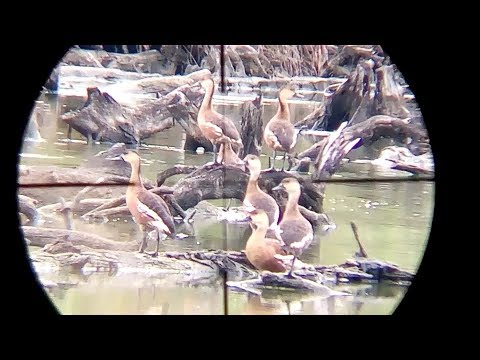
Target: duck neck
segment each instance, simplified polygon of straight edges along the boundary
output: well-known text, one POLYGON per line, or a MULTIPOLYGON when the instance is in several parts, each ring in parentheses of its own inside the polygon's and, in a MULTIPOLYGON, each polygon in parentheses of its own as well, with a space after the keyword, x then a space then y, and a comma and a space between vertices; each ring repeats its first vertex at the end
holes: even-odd
POLYGON ((285 210, 285 216, 296 216, 300 214, 298 203, 300 195, 301 194, 295 193, 291 193, 293 194, 289 194, 285 210))
POLYGON ((214 88, 212 84, 210 84, 206 87, 205 91, 205 95, 202 101, 201 106, 199 112, 202 113, 203 113, 211 109, 212 104, 212 100, 214 88))
POLYGON ((252 233, 251 240, 253 242, 258 242, 263 240, 264 239, 265 239, 268 228, 264 226, 259 226, 257 225, 255 229, 254 229, 252 233))
POLYGON ((282 94, 284 93, 280 93, 279 98, 279 104, 277 112, 277 117, 279 114, 279 118, 284 118, 289 119, 289 109, 285 95, 282 94))
POLYGON ((256 171, 251 171, 247 187, 247 192, 255 192, 260 190, 259 186, 258 185, 258 179, 260 174, 256 171))
POLYGON ((140 175, 140 163, 134 164, 136 163, 131 163, 132 170, 130 178, 130 183, 133 185, 129 185, 129 189, 137 189, 143 187, 143 183, 141 178, 140 175))

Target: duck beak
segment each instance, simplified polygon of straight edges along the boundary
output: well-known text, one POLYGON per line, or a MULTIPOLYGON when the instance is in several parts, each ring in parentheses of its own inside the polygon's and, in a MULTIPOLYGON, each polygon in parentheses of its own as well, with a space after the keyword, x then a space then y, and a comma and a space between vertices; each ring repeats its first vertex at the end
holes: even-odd
POLYGON ((281 184, 278 185, 271 189, 274 191, 284 190, 284 186, 281 184))

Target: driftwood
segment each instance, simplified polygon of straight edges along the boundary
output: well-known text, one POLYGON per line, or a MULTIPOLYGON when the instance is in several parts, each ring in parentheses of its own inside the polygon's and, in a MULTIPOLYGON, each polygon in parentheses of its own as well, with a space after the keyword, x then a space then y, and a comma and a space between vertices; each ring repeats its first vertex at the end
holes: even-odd
MULTIPOLYGON (((74 48, 67 53, 62 62, 85 66, 99 66, 120 68, 131 71, 156 72, 166 75, 172 75, 176 73, 186 74, 199 68, 208 68, 212 73, 219 72, 218 62, 220 47, 212 45, 80 45, 82 49, 74 48)), ((337 53, 337 47, 322 45, 226 45, 225 50, 225 73, 229 76, 259 76, 263 77, 280 76, 318 76, 326 69, 328 58, 337 53)))
POLYGON ((300 120, 294 124, 295 128, 299 129, 305 127, 310 128, 308 129, 317 128, 316 123, 321 121, 322 120, 324 115, 325 115, 325 109, 326 109, 324 104, 322 104, 318 107, 311 113, 301 120, 300 120))
POLYGON ((160 53, 156 50, 152 50, 136 54, 120 54, 99 50, 86 50, 75 48, 71 48, 65 55, 60 62, 65 64, 86 67, 102 67, 114 69, 119 69, 127 71, 144 73, 157 72, 158 68, 160 68, 160 53))
POLYGON ((240 126, 240 132, 243 144, 243 148, 238 156, 242 159, 248 154, 253 154, 258 156, 261 152, 263 139, 263 107, 261 106, 262 100, 261 92, 260 95, 254 100, 245 102, 242 106, 242 118, 240 126))
POLYGON ((342 133, 346 126, 346 121, 340 125, 340 127, 327 138, 326 138, 320 142, 319 151, 314 164, 315 171, 312 175, 312 180, 316 181, 325 180, 331 177, 341 163, 341 161, 345 156, 360 140, 359 138, 352 139, 343 137, 342 133))
MULTIPOLYGON (((357 146, 370 144, 382 137, 387 137, 392 138, 406 146, 413 154, 417 155, 427 153, 430 148, 428 135, 425 129, 412 124, 408 120, 404 120, 384 115, 377 115, 355 125, 346 127, 343 129, 341 137, 347 141, 357 138, 361 138, 361 142, 357 146)), ((318 142, 308 149, 298 154, 299 159, 307 157, 312 160, 316 159, 326 139, 322 139, 322 141, 318 142)))
POLYGON ((385 60, 385 56, 380 46, 372 45, 340 45, 335 49, 330 57, 329 57, 327 65, 321 74, 322 77, 337 76, 343 77, 348 76, 355 70, 355 65, 361 62, 359 61, 372 59, 378 64, 382 64, 385 60))
POLYGON ((138 250, 138 243, 133 241, 129 243, 117 241, 107 239, 92 233, 62 229, 37 227, 31 226, 22 226, 21 229, 23 231, 24 237, 29 239, 32 246, 38 246, 42 247, 48 244, 52 244, 58 241, 59 239, 71 242, 76 245, 82 245, 94 249, 114 250, 125 251, 131 251, 138 250))
POLYGON ((38 224, 41 219, 41 217, 35 206, 38 202, 38 201, 29 197, 22 195, 18 195, 18 208, 19 212, 23 214, 27 217, 29 225, 34 226, 38 225, 38 224))
MULTIPOLYGON (((161 172, 158 176, 162 184, 168 177, 184 172, 190 172, 187 176, 181 179, 172 187, 163 186, 149 190, 162 195, 170 206, 173 214, 177 214, 184 219, 189 216, 185 211, 194 207, 203 200, 230 198, 243 200, 248 180, 248 174, 234 166, 215 164, 207 164, 199 168, 176 166, 161 172)), ((318 214, 322 213, 323 195, 324 187, 305 180, 296 174, 283 171, 262 171, 259 180, 259 186, 276 198, 283 210, 286 202, 286 194, 272 192, 272 188, 276 186, 286 177, 296 177, 302 185, 303 189, 300 201, 300 212, 315 226, 321 221, 318 214)), ((82 217, 101 217, 127 213, 125 206, 125 197, 123 194, 118 197, 100 205, 86 213, 82 217)))
POLYGON ((349 75, 347 81, 340 85, 332 95, 327 97, 325 103, 326 110, 323 118, 315 124, 315 130, 324 130, 331 131, 338 128, 339 124, 347 121, 349 125, 360 123, 375 115, 385 115, 402 119, 416 117, 415 124, 422 127, 421 115, 417 110, 418 106, 405 92, 403 85, 404 81, 397 69, 389 63, 389 59, 385 57, 380 47, 354 47, 350 46, 342 49, 344 50, 353 51, 356 67, 349 75))
POLYGON ((64 230, 64 238, 48 235, 62 230, 56 229, 41 229, 30 227, 23 227, 24 234, 31 240, 31 245, 44 247, 41 251, 31 255, 33 265, 38 269, 49 269, 43 271, 58 271, 65 268, 81 271, 106 271, 115 273, 120 270, 136 273, 189 272, 193 269, 197 272, 208 273, 212 278, 224 272, 231 279, 249 279, 241 281, 228 281, 226 285, 249 291, 253 288, 267 288, 272 287, 300 291, 311 291, 329 296, 334 295, 348 295, 344 293, 333 292, 322 284, 329 283, 394 281, 405 284, 413 279, 414 274, 401 270, 395 265, 376 260, 362 259, 347 260, 343 265, 317 266, 306 265, 306 269, 295 270, 293 278, 280 274, 262 273, 259 278, 258 272, 251 265, 243 252, 216 250, 208 250, 181 252, 165 252, 154 258, 148 254, 140 254, 134 249, 139 245, 132 242, 124 244, 90 235, 77 235, 78 232, 64 230), (98 247, 92 249, 84 243, 98 247), (102 248, 99 243, 109 249, 102 248))
MULTIPOLYGON (((227 198, 232 198, 243 200, 248 180, 248 175, 243 171, 235 167, 216 164, 207 164, 183 178, 174 185, 174 196, 177 202, 184 210, 193 207, 203 200, 227 198)), ((276 197, 280 196, 272 192, 272 188, 276 186, 286 177, 296 177, 302 185, 303 189, 299 202, 301 206, 318 213, 322 213, 323 194, 322 189, 294 173, 283 171, 262 171, 259 178, 259 186, 265 191, 276 197)), ((303 213, 313 222, 315 221, 310 214, 303 213)))
POLYGON ((194 126, 185 126, 185 122, 189 123, 194 122, 196 126, 196 115, 204 92, 199 85, 183 85, 156 100, 133 109, 122 106, 106 92, 102 92, 96 87, 87 89, 88 97, 84 105, 78 110, 69 112, 61 116, 63 121, 89 139, 110 142, 136 143, 174 125, 174 119, 179 121, 189 136, 196 136, 194 126))
POLYGON ((428 153, 416 156, 411 153, 407 148, 394 146, 389 146, 382 149, 380 156, 376 159, 371 161, 372 164, 388 168, 400 170, 409 172, 415 175, 434 175, 434 166, 432 154, 428 153))

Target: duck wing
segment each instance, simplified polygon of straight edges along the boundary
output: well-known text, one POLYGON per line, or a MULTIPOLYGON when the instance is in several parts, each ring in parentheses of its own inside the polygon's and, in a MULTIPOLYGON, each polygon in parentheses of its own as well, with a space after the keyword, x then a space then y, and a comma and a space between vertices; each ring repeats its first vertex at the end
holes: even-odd
POLYGON ((149 217, 154 221, 161 221, 167 227, 169 234, 175 234, 175 226, 174 221, 168 206, 164 200, 158 195, 145 190, 146 191, 141 191, 138 195, 138 200, 137 207, 140 212, 145 215, 149 217))

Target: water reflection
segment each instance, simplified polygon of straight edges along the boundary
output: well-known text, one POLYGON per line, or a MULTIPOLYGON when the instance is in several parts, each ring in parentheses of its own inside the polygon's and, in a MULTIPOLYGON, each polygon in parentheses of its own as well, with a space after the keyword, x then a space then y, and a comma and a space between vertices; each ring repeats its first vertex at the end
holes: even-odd
POLYGON ((261 296, 248 293, 229 292, 229 314, 234 315, 359 315, 382 314, 391 314, 407 291, 406 287, 395 286, 387 284, 364 284, 360 285, 345 285, 332 287, 335 291, 349 291, 353 296, 321 297, 313 295, 288 292, 283 293, 271 290, 263 290, 261 296))

